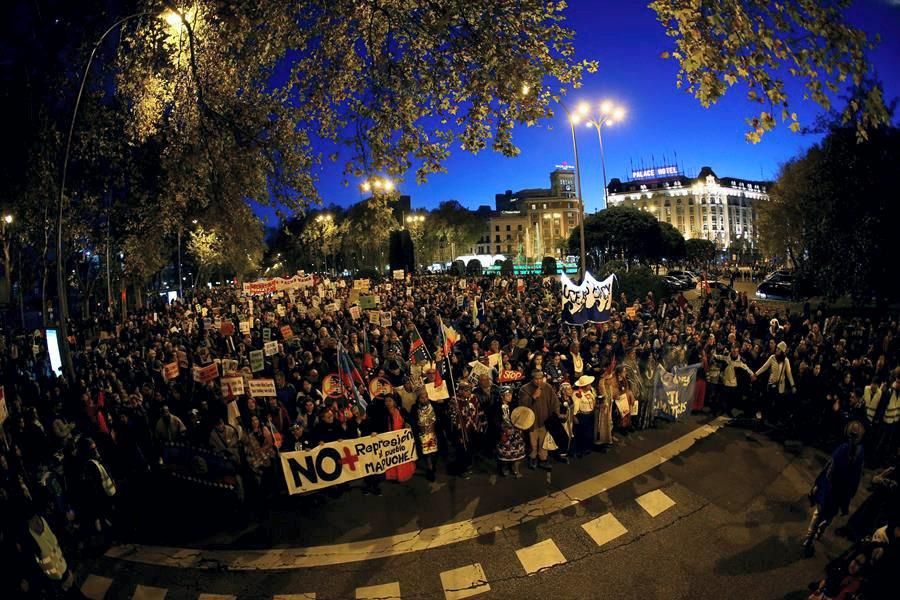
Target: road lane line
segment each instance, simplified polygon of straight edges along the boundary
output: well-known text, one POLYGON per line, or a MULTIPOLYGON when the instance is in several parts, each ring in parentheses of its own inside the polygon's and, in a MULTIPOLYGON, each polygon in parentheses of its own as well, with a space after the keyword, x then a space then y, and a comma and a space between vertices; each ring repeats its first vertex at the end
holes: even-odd
POLYGON ((525 571, 528 575, 532 575, 542 570, 567 562, 565 558, 553 540, 548 538, 548 539, 533 545, 516 550, 516 554, 525 571))
POLYGON ((673 500, 661 490, 657 489, 642 495, 635 500, 651 517, 655 517, 675 505, 675 501, 673 500))
POLYGON ((222 569, 239 570, 275 570, 317 567, 384 558, 436 548, 476 538, 547 516, 605 492, 614 487, 656 468, 722 428, 730 419, 720 417, 662 446, 626 463, 554 493, 507 509, 457 522, 391 536, 355 542, 299 548, 275 548, 267 550, 208 550, 136 545, 116 546, 107 551, 106 557, 160 566, 212 570, 222 569))
POLYGON ((440 577, 446 600, 458 600, 478 595, 490 591, 490 587, 483 569, 480 563, 469 565, 441 572, 440 577))
POLYGON ((392 582, 384 584, 357 588, 355 598, 358 600, 397 600, 401 599, 399 582, 392 582))
POLYGON ((601 546, 627 533, 627 530, 615 516, 611 513, 607 513, 582 525, 582 527, 597 545, 601 546))
POLYGON ((113 581, 112 579, 92 574, 89 574, 80 589, 82 594, 87 598, 91 600, 103 600, 113 581))

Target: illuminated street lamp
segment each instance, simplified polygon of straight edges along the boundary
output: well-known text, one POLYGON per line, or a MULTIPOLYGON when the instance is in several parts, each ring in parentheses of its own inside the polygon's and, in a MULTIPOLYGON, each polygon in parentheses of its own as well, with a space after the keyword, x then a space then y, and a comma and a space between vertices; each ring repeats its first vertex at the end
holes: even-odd
POLYGON ((589 111, 589 106, 585 103, 580 104, 574 113, 568 110, 565 104, 560 101, 560 105, 566 113, 570 126, 574 152, 576 179, 576 188, 578 201, 580 208, 580 217, 579 224, 580 242, 579 273, 582 280, 586 272, 586 259, 584 226, 585 212, 581 181, 581 173, 575 127, 589 111))
POLYGON ((375 177, 370 179, 364 180, 360 187, 365 192, 370 192, 374 191, 376 193, 381 192, 390 193, 396 188, 394 181, 386 177, 375 177))
MULTIPOLYGON (((610 126, 623 120, 625 116, 625 111, 623 107, 619 106, 608 100, 606 100, 599 105, 599 112, 595 117, 591 117, 584 119, 587 126, 595 128, 598 134, 598 138, 600 146, 602 174, 603 174, 603 185, 604 209, 608 207, 608 188, 606 171, 605 166, 605 156, 602 138, 602 129, 604 125, 610 126)), ((589 114, 590 110, 589 105, 584 114, 589 114)))

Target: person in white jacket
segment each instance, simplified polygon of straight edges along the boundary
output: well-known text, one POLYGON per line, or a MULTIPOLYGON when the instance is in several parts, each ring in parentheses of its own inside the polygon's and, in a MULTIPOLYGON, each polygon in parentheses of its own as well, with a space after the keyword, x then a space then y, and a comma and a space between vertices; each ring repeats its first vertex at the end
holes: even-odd
POLYGON ((736 372, 739 369, 744 371, 750 375, 752 381, 756 381, 756 375, 750 367, 746 365, 740 356, 738 346, 734 345, 731 349, 730 353, 725 355, 713 353, 713 359, 725 363, 725 367, 722 371, 721 375, 723 411, 733 411, 738 408, 738 405, 742 405, 741 398, 738 388, 738 382, 736 372))
MULTIPOLYGON (((768 359, 754 374, 758 377, 769 370, 766 394, 766 409, 771 415, 773 421, 779 420, 785 409, 787 384, 789 383, 792 393, 796 394, 796 386, 792 375, 790 362, 786 355, 787 345, 783 340, 777 344, 775 354, 771 355, 768 359)), ((763 417, 762 412, 758 411, 756 416, 760 421, 763 417)))

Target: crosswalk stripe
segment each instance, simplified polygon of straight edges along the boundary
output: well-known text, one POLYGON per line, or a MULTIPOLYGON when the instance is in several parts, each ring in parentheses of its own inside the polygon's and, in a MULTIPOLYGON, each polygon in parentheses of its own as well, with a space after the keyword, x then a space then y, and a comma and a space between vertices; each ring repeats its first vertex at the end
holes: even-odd
POLYGON ((132 597, 132 600, 162 600, 166 597, 167 589, 163 588, 142 585, 138 584, 132 597))
POLYGON ((298 594, 279 594, 274 596, 273 600, 316 600, 316 593, 300 593, 298 594))
POLYGON ((81 593, 90 600, 103 600, 113 580, 105 577, 89 574, 81 587, 81 593))
POLYGON ((675 505, 675 501, 668 496, 661 490, 657 489, 636 498, 637 503, 652 517, 656 516, 675 505))
POLYGON ((627 530, 615 516, 611 513, 607 513, 595 519, 583 524, 582 527, 599 547, 627 533, 627 530))
POLYGON ((401 598, 399 581, 389 583, 356 588, 356 594, 355 596, 357 600, 398 600, 401 598))
POLYGON ((483 569, 480 563, 469 565, 441 572, 440 577, 446 600, 458 600, 481 594, 490 591, 490 587, 483 569))
POLYGON ((541 570, 557 565, 566 563, 566 559, 552 539, 548 539, 533 545, 517 550, 516 554, 526 573, 530 575, 536 573, 541 570))

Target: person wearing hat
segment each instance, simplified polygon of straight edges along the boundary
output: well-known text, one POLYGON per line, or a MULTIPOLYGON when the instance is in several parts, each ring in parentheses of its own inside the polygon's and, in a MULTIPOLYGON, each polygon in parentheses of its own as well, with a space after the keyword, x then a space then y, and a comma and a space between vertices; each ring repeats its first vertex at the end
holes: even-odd
MULTIPOLYGON (((507 386, 502 386, 499 391, 499 401, 491 407, 489 423, 491 428, 491 437, 495 440, 498 471, 501 476, 505 477, 511 474, 516 478, 521 478, 519 466, 525 455, 525 443, 524 438, 513 417, 517 409, 512 403, 512 389, 507 386)), ((516 416, 520 426, 529 424, 522 420, 528 417, 520 411, 516 416)))
POLYGON ((546 470, 552 470, 552 466, 548 460, 548 451, 543 447, 545 438, 547 434, 545 423, 551 414, 559 415, 559 400, 555 391, 545 380, 543 370, 535 369, 531 373, 532 377, 531 381, 520 388, 519 395, 519 404, 532 410, 535 415, 535 424, 529 431, 529 440, 531 448, 529 456, 529 468, 534 469, 540 459, 540 467, 546 470))
POLYGON ((464 477, 468 477, 471 471, 473 456, 483 445, 482 439, 485 432, 486 424, 477 398, 472 392, 472 385, 465 380, 458 383, 455 397, 451 398, 447 408, 452 424, 455 429, 454 441, 455 469, 464 477))
POLYGON ((814 544, 822 535, 839 510, 844 515, 848 515, 850 503, 855 495, 861 479, 864 462, 864 450, 861 442, 865 432, 862 423, 852 420, 845 429, 847 440, 836 449, 817 478, 808 495, 809 500, 814 509, 803 545, 804 551, 807 556, 814 554, 814 544))
POLYGON ((583 375, 574 383, 575 391, 573 395, 573 415, 575 456, 579 458, 591 452, 593 445, 593 439, 596 402, 596 394, 593 387, 595 377, 588 375, 583 375))
MULTIPOLYGON (((787 409, 786 384, 789 383, 793 393, 796 394, 796 388, 791 369, 790 360, 786 357, 787 345, 783 340, 776 345, 776 350, 754 374, 757 378, 768 370, 769 374, 766 391, 766 410, 770 411, 773 420, 777 421, 779 416, 787 409)), ((762 411, 758 411, 756 415, 758 420, 763 420, 762 411)))

